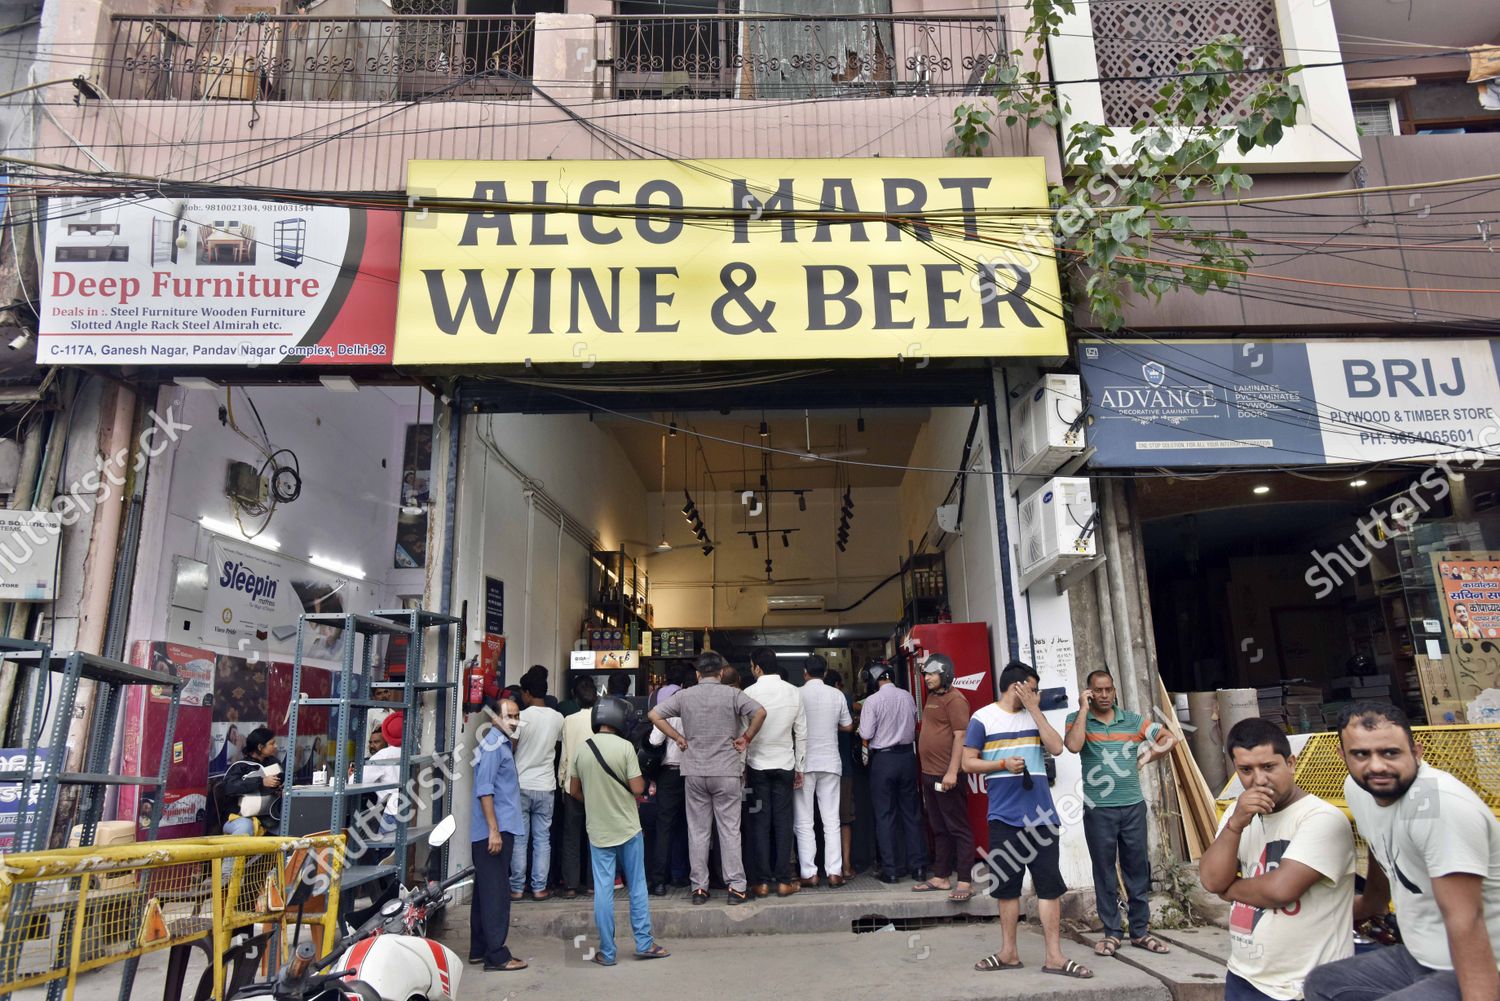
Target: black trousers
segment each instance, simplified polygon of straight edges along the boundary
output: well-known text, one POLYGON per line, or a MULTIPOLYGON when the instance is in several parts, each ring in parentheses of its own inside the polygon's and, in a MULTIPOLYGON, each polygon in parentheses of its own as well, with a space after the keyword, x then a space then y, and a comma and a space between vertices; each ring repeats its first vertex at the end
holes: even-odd
POLYGON ((914 874, 927 866, 925 838, 920 819, 916 759, 909 749, 898 751, 872 751, 869 762, 870 788, 874 818, 875 834, 881 864, 887 876, 896 876, 901 859, 905 859, 907 869, 914 874))
POLYGON ((685 784, 679 768, 663 765, 656 778, 656 820, 653 853, 649 867, 651 883, 666 883, 671 881, 673 848, 679 828, 685 828, 686 822, 685 799, 685 784))
POLYGON ((974 864, 978 856, 976 843, 967 810, 967 784, 961 775, 957 785, 949 792, 939 792, 935 786, 943 779, 940 775, 922 774, 921 779, 921 793, 929 824, 933 832, 934 856, 932 863, 933 875, 942 880, 957 872, 959 881, 970 883, 974 864))
POLYGON ((474 841, 471 845, 472 860, 475 870, 470 914, 471 924, 470 959, 483 959, 486 965, 503 965, 511 961, 512 955, 506 944, 510 922, 511 900, 509 883, 511 862, 514 851, 514 835, 504 833, 502 851, 498 854, 489 854, 487 841, 474 841))
POLYGON ((586 834, 584 803, 566 794, 563 798, 563 837, 561 849, 561 876, 564 887, 569 890, 589 889, 592 885, 592 865, 586 834))
POLYGON ((780 769, 747 769, 750 792, 749 807, 750 853, 746 862, 749 884, 792 883, 791 860, 794 847, 793 834, 793 793, 794 771, 780 769))

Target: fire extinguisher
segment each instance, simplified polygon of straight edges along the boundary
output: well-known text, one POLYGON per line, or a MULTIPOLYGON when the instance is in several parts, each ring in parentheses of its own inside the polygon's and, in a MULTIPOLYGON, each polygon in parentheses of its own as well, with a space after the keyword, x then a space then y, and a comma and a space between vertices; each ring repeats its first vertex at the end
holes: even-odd
POLYGON ((466 709, 476 710, 482 707, 484 694, 486 672, 480 667, 479 658, 477 654, 466 663, 464 679, 465 703, 466 709))

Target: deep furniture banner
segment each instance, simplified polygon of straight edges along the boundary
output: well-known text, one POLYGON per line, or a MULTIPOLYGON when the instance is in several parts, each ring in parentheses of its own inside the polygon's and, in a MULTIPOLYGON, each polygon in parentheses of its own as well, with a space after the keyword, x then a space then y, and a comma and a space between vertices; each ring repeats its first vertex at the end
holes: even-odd
POLYGON ((1079 368, 1092 421, 1087 435, 1095 467, 1325 465, 1500 453, 1500 380, 1497 376, 1497 342, 1481 340, 1406 341, 1351 339, 1257 341, 1141 340, 1079 341, 1079 368))
POLYGON ((391 365, 400 246, 400 212, 246 200, 100 199, 70 197, 47 199, 38 359, 48 364, 248 365, 391 365))
POLYGON ((1041 158, 649 161, 412 161, 407 190, 417 208, 406 214, 396 348, 397 364, 690 361, 891 357, 1061 357, 1067 353, 1041 158), (485 204, 468 211, 421 211, 421 198, 463 199, 485 204), (789 219, 780 213, 822 211, 829 217, 789 219), (629 211, 632 207, 654 207, 656 215, 629 211))

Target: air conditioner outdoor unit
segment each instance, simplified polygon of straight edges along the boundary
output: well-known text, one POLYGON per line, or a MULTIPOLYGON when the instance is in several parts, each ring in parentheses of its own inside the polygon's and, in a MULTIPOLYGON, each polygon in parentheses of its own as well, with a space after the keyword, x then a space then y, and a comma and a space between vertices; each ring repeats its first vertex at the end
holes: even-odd
POLYGON ((767 612, 819 612, 823 610, 825 605, 825 595, 773 595, 767 597, 767 612))
POLYGON ((1022 579, 1028 583, 1048 574, 1062 573, 1096 556, 1096 509, 1092 498, 1090 481, 1085 477, 1054 477, 1019 503, 1020 547, 1018 571, 1022 579))
POLYGON ((1084 423, 1079 419, 1083 409, 1080 378, 1070 374, 1048 374, 1027 389, 1011 408, 1012 460, 1015 471, 1021 474, 1050 474, 1085 450, 1084 423))

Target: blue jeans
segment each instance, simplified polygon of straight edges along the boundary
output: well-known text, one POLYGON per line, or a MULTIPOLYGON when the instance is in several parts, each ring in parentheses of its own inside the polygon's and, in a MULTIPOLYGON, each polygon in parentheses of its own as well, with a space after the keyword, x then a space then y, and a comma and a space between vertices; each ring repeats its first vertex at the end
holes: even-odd
POLYGON ((1275 1001, 1275 999, 1256 988, 1248 981, 1232 972, 1226 972, 1225 1001, 1275 1001))
POLYGON ((1389 946, 1319 967, 1308 976, 1304 985, 1305 997, 1310 1001, 1459 1001, 1461 996, 1455 971, 1437 971, 1421 965, 1412 957, 1405 946, 1389 946))
POLYGON ((613 889, 617 868, 628 890, 630 919, 637 953, 649 952, 654 946, 650 923, 649 902, 644 860, 644 834, 638 831, 631 839, 619 845, 610 847, 591 846, 594 893, 594 915, 600 938, 599 953, 606 964, 614 964, 616 956, 613 889))
POLYGON ((515 837, 515 851, 511 861, 510 886, 512 894, 525 891, 529 843, 531 859, 531 887, 534 893, 546 889, 550 870, 551 841, 550 834, 554 803, 554 792, 522 789, 520 802, 525 830, 515 837))
POLYGON ((255 832, 254 827, 254 818, 248 817, 237 817, 224 823, 223 833, 227 835, 244 836, 253 836, 255 832))

